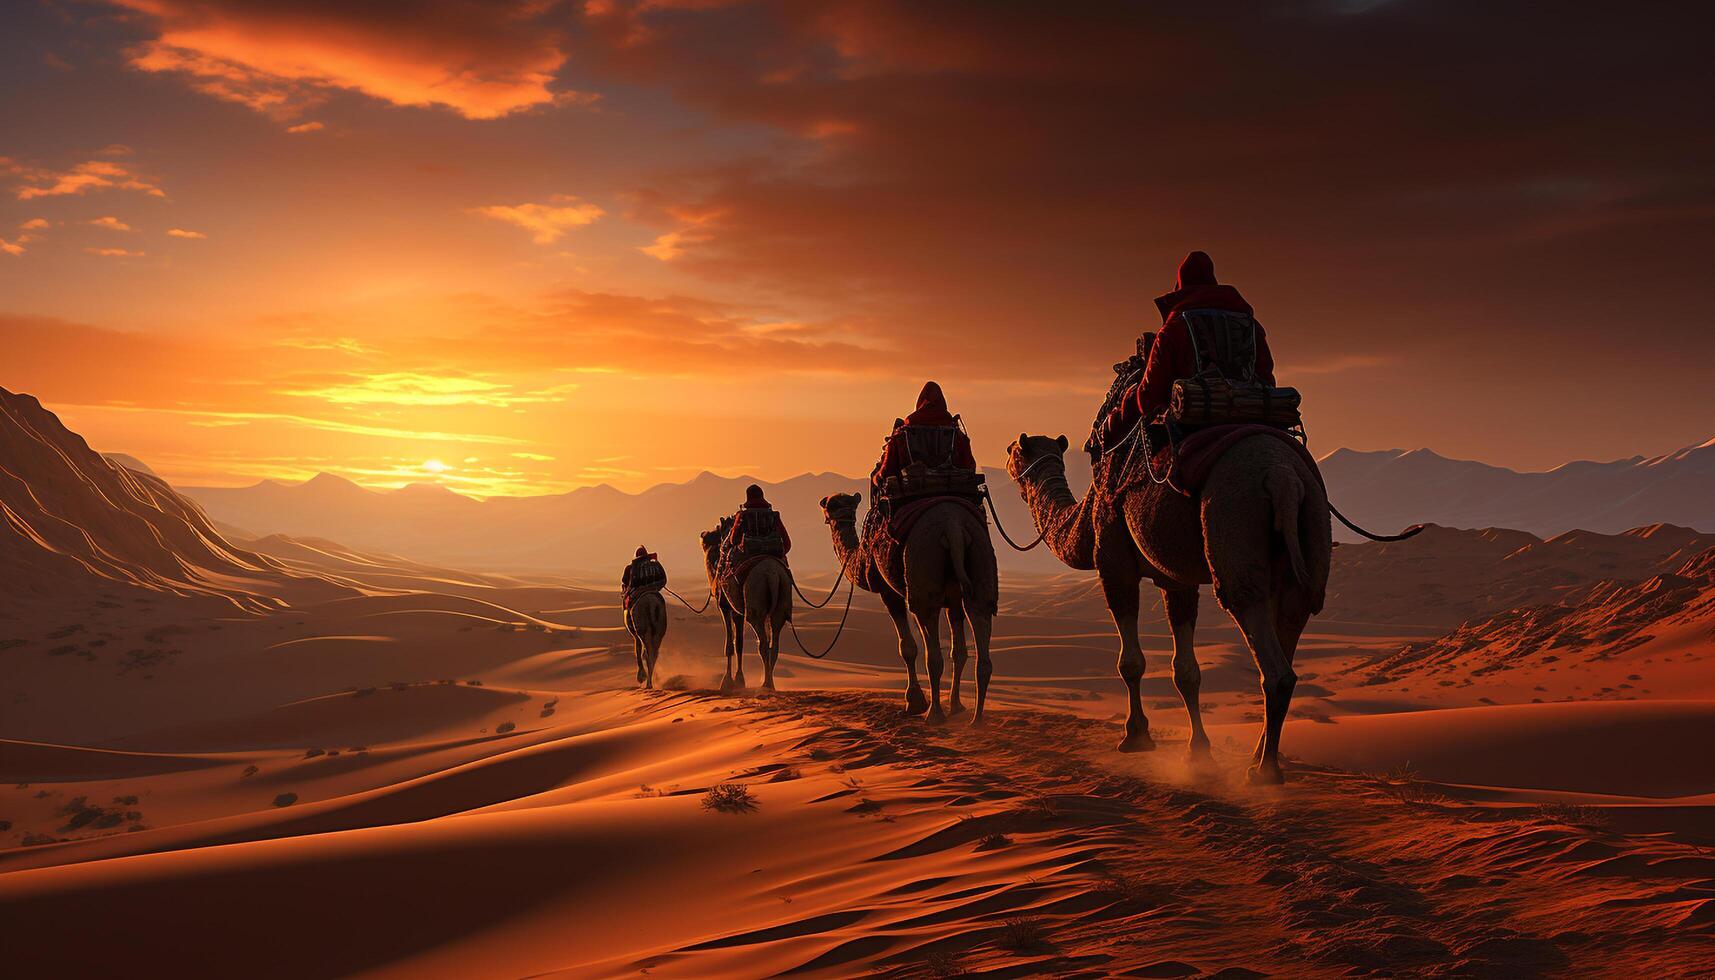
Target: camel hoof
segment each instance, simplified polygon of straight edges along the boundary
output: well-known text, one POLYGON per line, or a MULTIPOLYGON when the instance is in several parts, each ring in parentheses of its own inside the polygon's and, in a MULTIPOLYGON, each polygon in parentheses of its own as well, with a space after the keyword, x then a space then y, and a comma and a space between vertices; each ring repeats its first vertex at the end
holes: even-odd
POLYGON ((776 690, 776 686, 771 678, 765 680, 761 686, 762 689, 772 692, 776 690))
POLYGON ((987 728, 987 721, 981 713, 976 713, 972 718, 969 724, 970 728, 987 728))
POLYGON ((932 707, 928 713, 926 720, 929 725, 934 726, 941 726, 946 724, 947 718, 940 705, 937 704, 932 707))
POLYGON ((909 717, 925 714, 929 709, 928 702, 920 687, 912 686, 907 693, 907 705, 903 712, 905 716, 909 717))
POLYGON ((1213 759, 1211 744, 1206 740, 1188 742, 1186 753, 1188 761, 1194 764, 1211 763, 1213 759))
POLYGON ((947 718, 955 718, 967 711, 966 707, 959 703, 950 703, 946 710, 947 718))
POLYGON ((1250 768, 1247 772, 1247 779, 1249 783, 1256 785, 1279 785, 1285 783, 1284 774, 1277 763, 1262 763, 1250 768))
POLYGON ((1157 746, 1147 731, 1134 734, 1129 734, 1122 738, 1116 747, 1121 753, 1133 753, 1153 751, 1157 746))

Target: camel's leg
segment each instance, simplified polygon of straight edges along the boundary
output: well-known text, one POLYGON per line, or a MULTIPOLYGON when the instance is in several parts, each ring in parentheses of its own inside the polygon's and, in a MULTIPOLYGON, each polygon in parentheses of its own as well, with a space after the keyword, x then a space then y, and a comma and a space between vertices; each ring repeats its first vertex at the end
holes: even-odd
POLYGON ((1141 702, 1140 683, 1145 670, 1145 662, 1138 634, 1141 574, 1133 562, 1120 569, 1102 568, 1099 573, 1107 604, 1116 626, 1121 645, 1118 660, 1118 671, 1126 685, 1129 699, 1125 735, 1116 747, 1123 752, 1151 751, 1155 747, 1141 702))
MULTIPOLYGON (((1297 644, 1310 617, 1308 610, 1292 607, 1289 601, 1288 607, 1276 609, 1276 633, 1281 650, 1289 670, 1294 666, 1297 644)), ((1254 767, 1262 762, 1268 736, 1267 727, 1260 736, 1252 761, 1254 767)))
POLYGON ((947 710, 948 717, 955 717, 964 712, 960 691, 963 673, 968 657, 966 642, 966 629, 967 619, 964 609, 957 600, 947 606, 947 616, 951 638, 951 654, 953 669, 949 690, 947 710))
POLYGON ((1163 590, 1164 604, 1172 633, 1174 649, 1172 664, 1176 686, 1185 704, 1191 729, 1188 750, 1194 758, 1207 758, 1211 756, 1210 743, 1200 715, 1200 694, 1201 674, 1193 643, 1198 610, 1199 598, 1198 588, 1163 590))
POLYGON ((913 610, 913 615, 917 622, 921 633, 927 658, 930 681, 930 707, 927 719, 930 724, 939 725, 944 723, 946 717, 941 705, 940 684, 944 662, 939 640, 940 609, 913 610))
POLYGON ((725 693, 731 690, 733 682, 734 658, 733 629, 732 617, 730 611, 723 603, 719 608, 722 618, 725 635, 724 651, 726 658, 726 666, 720 686, 721 693, 725 693))
POLYGON ((732 629, 734 650, 733 659, 735 666, 733 685, 734 689, 743 690, 747 686, 743 671, 743 656, 744 636, 746 623, 744 617, 735 610, 733 614, 732 629))
POLYGON ((775 652, 773 642, 770 637, 771 625, 767 614, 758 616, 753 625, 757 638, 758 646, 764 669, 763 689, 771 691, 775 689, 774 678, 775 652))
POLYGON ((645 682, 646 678, 644 655, 644 642, 639 634, 633 632, 634 646, 634 652, 637 669, 637 680, 640 684, 645 682))
POLYGON ((916 664, 918 652, 911 630, 903 597, 885 587, 879 594, 895 626, 898 636, 899 653, 908 671, 907 703, 904 714, 910 717, 927 712, 929 705, 920 685, 916 664))
POLYGON ((981 726, 984 722, 984 713, 989 683, 992 672, 992 665, 990 657, 990 642, 992 626, 992 618, 988 613, 979 611, 971 619, 977 653, 976 678, 977 692, 977 702, 972 721, 972 726, 981 726))
POLYGON ((1278 783, 1284 781, 1278 760, 1280 734, 1297 680, 1290 660, 1283 650, 1270 603, 1258 598, 1229 611, 1242 631, 1258 665, 1265 706, 1265 721, 1260 756, 1248 772, 1251 782, 1278 783))
POLYGON ((645 653, 647 668, 646 688, 653 689, 655 668, 659 656, 661 639, 653 636, 648 644, 647 642, 645 653))

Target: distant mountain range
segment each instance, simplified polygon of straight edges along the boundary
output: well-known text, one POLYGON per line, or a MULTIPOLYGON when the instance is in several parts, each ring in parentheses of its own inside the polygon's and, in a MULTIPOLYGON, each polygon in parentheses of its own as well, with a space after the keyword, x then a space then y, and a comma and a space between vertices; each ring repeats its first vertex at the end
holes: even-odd
MULTIPOLYGON (((606 575, 618 569, 638 544, 659 551, 680 582, 701 575, 697 534, 741 503, 745 485, 761 481, 794 536, 793 563, 804 570, 829 571, 834 563, 818 502, 827 493, 865 489, 865 479, 829 473, 807 474, 776 483, 705 473, 684 484, 663 484, 633 495, 605 485, 555 495, 474 500, 432 483, 379 492, 325 473, 299 485, 270 481, 243 488, 181 488, 215 519, 257 536, 277 533, 330 539, 352 547, 385 551, 454 567, 606 575)), ((1335 451, 1320 461, 1333 501, 1353 520, 1384 534, 1418 522, 1465 528, 1503 527, 1549 537, 1575 528, 1608 533, 1661 523, 1715 532, 1715 445, 1715 440, 1674 453, 1605 463, 1577 462, 1546 472, 1519 472, 1476 462, 1448 459, 1427 450, 1335 451)), ((1035 535, 1028 515, 1004 471, 986 470, 1004 526, 1021 542, 1035 535)), ((1004 570, 1053 573, 1064 569, 1042 550, 1021 557, 996 538, 1004 570)), ((1068 457, 1074 488, 1088 484, 1088 469, 1080 453, 1068 457)), ((1336 525, 1337 539, 1357 540, 1336 525)))
MULTIPOLYGON (((1658 457, 1638 457, 1610 462, 1571 462, 1546 472, 1520 472, 1477 462, 1448 459, 1428 450, 1360 452, 1340 448, 1320 461, 1334 504, 1352 520, 1375 531, 1388 532, 1419 522, 1466 528, 1504 527, 1547 536, 1574 529, 1611 533, 1659 522, 1715 532, 1715 439, 1658 457)), ((1353 539, 1336 526, 1337 538, 1353 539)))
MULTIPOLYGON (((340 477, 323 474, 297 485, 268 481, 244 488, 183 488, 216 521, 251 536, 275 534, 328 539, 353 548, 386 552, 459 568, 615 577, 640 544, 660 553, 675 585, 702 588, 702 557, 698 535, 743 503, 747 484, 761 482, 793 538, 792 563, 799 570, 831 572, 836 564, 819 503, 828 494, 867 490, 867 480, 830 473, 806 474, 776 483, 704 473, 686 483, 660 485, 632 495, 602 484, 557 495, 472 499, 434 484, 416 484, 392 491, 371 491, 340 477)), ((1021 542, 1033 537, 1035 527, 1004 472, 986 471, 1006 527, 1021 542)), ((1026 555, 1002 554, 1003 566, 1012 571, 1053 572, 1065 570, 1043 548, 1026 555)))

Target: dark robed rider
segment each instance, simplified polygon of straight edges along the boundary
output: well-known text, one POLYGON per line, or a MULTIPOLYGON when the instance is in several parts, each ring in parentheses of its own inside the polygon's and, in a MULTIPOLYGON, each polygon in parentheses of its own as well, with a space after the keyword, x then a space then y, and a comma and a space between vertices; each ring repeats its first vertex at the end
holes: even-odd
POLYGON ((767 500, 760 486, 753 484, 746 489, 746 501, 734 515, 733 525, 726 543, 727 553, 751 556, 755 549, 747 545, 747 539, 772 539, 766 553, 784 555, 789 552, 791 545, 790 537, 779 515, 767 500))
POLYGON ((969 438, 957 425, 955 418, 949 411, 942 389, 935 381, 929 381, 923 387, 917 399, 915 410, 890 435, 871 477, 872 488, 884 486, 887 479, 898 474, 913 461, 913 430, 936 429, 947 430, 946 459, 926 459, 922 461, 934 468, 947 465, 974 472, 977 468, 969 438))
MULTIPOLYGON (((1193 251, 1180 264, 1174 290, 1154 300, 1164 320, 1152 348, 1141 380, 1129 388, 1117 407, 1111 411, 1103 426, 1103 443, 1109 445, 1127 434, 1138 420, 1153 421, 1169 404, 1174 382, 1193 376, 1198 368, 1183 313, 1196 310, 1216 310, 1254 316, 1254 311, 1234 287, 1218 283, 1212 259, 1206 252, 1193 251)), ((1255 376, 1260 385, 1275 386, 1274 363, 1262 326, 1255 325, 1256 348, 1255 376)))

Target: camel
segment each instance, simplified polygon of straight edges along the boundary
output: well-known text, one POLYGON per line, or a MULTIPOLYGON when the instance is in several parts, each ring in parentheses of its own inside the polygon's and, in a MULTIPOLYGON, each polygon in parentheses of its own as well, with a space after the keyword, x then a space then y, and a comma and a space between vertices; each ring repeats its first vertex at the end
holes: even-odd
POLYGON ((998 572, 995 554, 984 522, 962 506, 951 502, 929 508, 912 527, 898 565, 888 565, 869 555, 858 534, 856 513, 861 494, 841 493, 822 498, 821 507, 832 534, 834 550, 849 580, 879 595, 898 632, 900 655, 909 672, 905 716, 927 714, 932 725, 963 713, 961 682, 967 658, 965 626, 969 618, 977 649, 977 701, 971 725, 982 726, 991 673, 990 638, 998 603, 998 572), (945 609, 951 635, 953 667, 947 710, 943 712, 939 693, 944 660, 939 642, 939 617, 945 609), (925 699, 917 674, 917 650, 905 617, 908 610, 916 621, 928 654, 931 698, 925 699))
POLYGON ((1022 434, 1008 449, 1007 470, 1017 484, 1049 549, 1071 568, 1097 570, 1121 642, 1117 668, 1129 691, 1129 711, 1120 751, 1145 751, 1154 747, 1139 696, 1145 661, 1138 637, 1139 586, 1146 577, 1162 590, 1173 641, 1172 671, 1190 719, 1189 753, 1194 761, 1207 760, 1211 754, 1199 711, 1200 671, 1193 645, 1200 584, 1212 583, 1217 600, 1236 622, 1259 667, 1266 719, 1248 774, 1252 782, 1280 783, 1283 779, 1278 757, 1281 730, 1297 679, 1292 666, 1299 638, 1310 617, 1323 607, 1332 548, 1328 501, 1318 479, 1294 448, 1268 433, 1240 440, 1215 463, 1197 500, 1146 479, 1115 494, 1105 488, 1105 468, 1098 468, 1092 489, 1081 502, 1072 496, 1064 474, 1067 439, 1022 434))
POLYGON ((627 630, 633 637, 637 663, 637 680, 647 688, 653 688, 655 668, 667 629, 666 604, 660 592, 650 591, 637 596, 625 612, 624 619, 627 630))
POLYGON ((725 625, 727 666, 721 685, 722 692, 747 687, 742 668, 743 626, 748 622, 755 633, 765 672, 763 689, 775 690, 774 672, 778 657, 782 629, 791 618, 792 575, 783 560, 768 557, 752 566, 742 583, 721 582, 719 571, 722 547, 731 528, 732 519, 728 516, 714 529, 700 534, 711 591, 716 594, 725 625))

